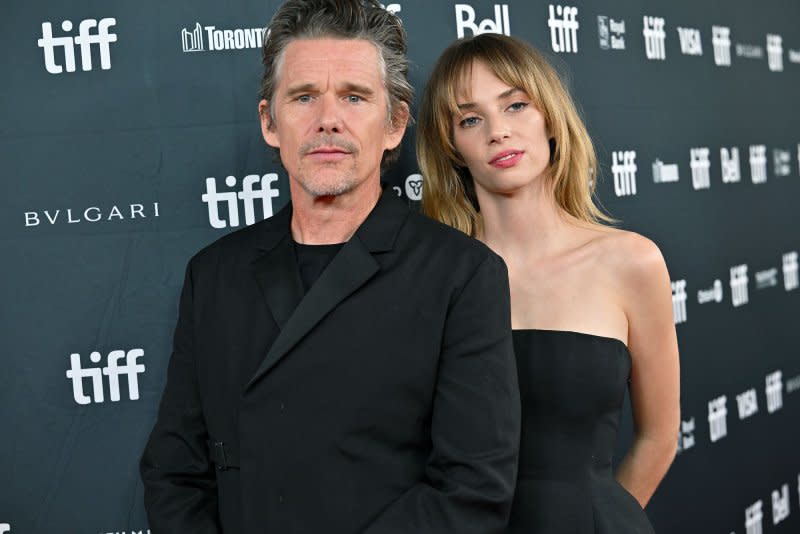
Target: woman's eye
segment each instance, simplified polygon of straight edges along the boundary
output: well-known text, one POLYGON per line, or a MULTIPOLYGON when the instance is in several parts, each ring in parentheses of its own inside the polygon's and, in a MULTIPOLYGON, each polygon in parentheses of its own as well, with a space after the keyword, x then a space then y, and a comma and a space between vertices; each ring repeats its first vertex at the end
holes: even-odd
POLYGON ((466 128, 474 126, 478 123, 479 120, 478 117, 467 117, 465 118, 459 122, 459 126, 463 128, 466 128))
POLYGON ((516 102, 512 104, 511 104, 508 109, 515 112, 520 111, 529 105, 525 102, 516 102))

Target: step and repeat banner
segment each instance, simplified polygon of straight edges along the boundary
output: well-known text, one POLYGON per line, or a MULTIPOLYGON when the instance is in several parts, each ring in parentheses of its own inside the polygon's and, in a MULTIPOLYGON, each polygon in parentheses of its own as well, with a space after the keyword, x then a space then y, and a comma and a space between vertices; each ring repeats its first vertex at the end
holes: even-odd
MULTIPOLYGON (((260 136, 257 109, 263 28, 280 2, 247 0, 27 2, 8 0, 0 4, 0 138, 1 339, 0 392, 0 533, 149 533, 137 465, 162 392, 185 263, 193 253, 224 234, 273 215, 288 201, 287 176, 260 136)), ((570 86, 599 150, 599 200, 622 225, 650 237, 661 247, 670 270, 682 368, 682 416, 676 461, 646 511, 658 533, 800 533, 800 297, 798 270, 800 243, 800 5, 793 0, 711 2, 625 0, 590 2, 402 0, 385 6, 400 16, 408 32, 413 84, 420 94, 436 56, 456 38, 490 31, 525 38, 549 56, 570 86)), ((400 162, 384 177, 396 194, 417 206, 423 181, 413 155, 413 127, 407 137, 400 162)), ((619 457, 631 441, 629 411, 619 441, 619 457)))

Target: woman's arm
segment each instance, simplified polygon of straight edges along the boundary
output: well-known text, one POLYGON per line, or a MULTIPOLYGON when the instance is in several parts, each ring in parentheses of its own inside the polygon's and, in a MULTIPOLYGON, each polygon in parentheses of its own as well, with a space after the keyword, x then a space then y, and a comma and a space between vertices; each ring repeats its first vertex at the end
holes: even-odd
POLYGON ((616 472, 616 478, 644 507, 666 473, 674 457, 677 446, 677 435, 680 422, 680 380, 677 335, 674 326, 670 278, 661 252, 653 242, 634 233, 625 237, 623 268, 618 271, 624 277, 621 282, 622 304, 628 320, 628 345, 633 360, 629 387, 634 421, 634 442, 616 472))

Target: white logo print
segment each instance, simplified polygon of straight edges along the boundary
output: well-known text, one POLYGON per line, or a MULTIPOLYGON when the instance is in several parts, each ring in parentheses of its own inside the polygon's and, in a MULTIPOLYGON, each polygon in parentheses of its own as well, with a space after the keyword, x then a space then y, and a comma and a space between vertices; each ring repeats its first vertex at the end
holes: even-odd
MULTIPOLYGON (((73 392, 75 402, 82 405, 90 404, 91 402, 100 403, 104 402, 104 391, 102 377, 104 375, 108 376, 109 392, 109 399, 113 402, 120 401, 120 394, 119 375, 127 375, 129 399, 134 400, 139 400, 138 374, 145 372, 145 365, 136 361, 145 354, 142 349, 133 349, 128 351, 122 350, 114 350, 108 354, 106 367, 82 368, 80 354, 74 353, 70 355, 71 367, 66 373, 66 377, 72 380, 73 392), (93 396, 84 394, 83 378, 91 378, 93 396), (125 358, 125 365, 119 362, 125 358)), ((101 363, 102 355, 98 352, 92 352, 89 357, 93 363, 101 363)))
POLYGON ((764 49, 759 45, 755 45, 743 43, 736 43, 736 54, 738 57, 742 57, 750 59, 759 59, 763 58, 764 54, 764 49))
POLYGON ((760 499, 745 510, 745 520, 746 534, 762 534, 762 523, 763 515, 762 510, 763 502, 760 499))
POLYGON ((745 304, 749 301, 748 286, 749 279, 747 275, 748 267, 746 264, 742 264, 730 268, 730 277, 731 297, 733 306, 737 307, 745 304))
POLYGON ((782 373, 781 371, 775 371, 775 372, 768 374, 765 379, 765 391, 767 399, 767 409, 768 413, 773 413, 781 409, 783 405, 782 394, 783 390, 782 373))
POLYGON ((679 324, 687 321, 687 309, 686 305, 687 297, 685 280, 677 280, 672 282, 671 281, 674 324, 679 324))
POLYGON ((773 149, 774 172, 775 176, 789 176, 791 173, 791 153, 789 150, 779 149, 773 149))
POLYGON ((494 20, 490 19, 483 20, 479 25, 475 23, 476 14, 473 7, 468 4, 456 4, 455 8, 457 27, 457 35, 459 39, 465 36, 465 30, 469 29, 473 35, 477 35, 485 33, 491 33, 511 35, 510 29, 509 8, 507 4, 500 5, 494 4, 494 20))
POLYGON ((798 274, 798 254, 795 250, 787 253, 783 254, 783 268, 784 286, 786 291, 790 291, 796 289, 800 286, 800 278, 798 274))
MULTIPOLYGON (((145 208, 151 206, 143 204, 136 203, 125 206, 114 205, 109 208, 103 208, 96 206, 79 209, 68 208, 64 210, 60 209, 24 212, 25 227, 39 226, 45 220, 52 226, 58 224, 74 224, 82 222, 92 223, 142 219, 146 219, 148 215, 145 208)), ((153 202, 150 217, 160 217, 159 202, 153 202)))
POLYGON ((394 4, 389 4, 387 5, 381 4, 381 8, 382 6, 388 12, 396 15, 402 11, 402 7, 401 4, 397 3, 392 3, 394 4))
POLYGON ((11 528, 10 524, 6 523, 0 523, 0 534, 4 534, 10 532, 11 528))
POLYGON ((702 43, 700 31, 695 28, 687 28, 677 27, 682 54, 700 56, 702 55, 702 43))
POLYGON ((773 287, 777 286, 778 282, 777 280, 778 272, 776 268, 770 268, 770 269, 759 271, 755 273, 756 285, 757 289, 764 289, 769 287, 773 287))
POLYGON ((771 34, 767 34, 766 39, 766 45, 769 70, 775 72, 784 71, 783 62, 783 56, 782 37, 779 35, 771 34))
POLYGON ((722 172, 722 179, 723 183, 733 183, 741 181, 740 163, 738 146, 730 149, 721 147, 720 152, 722 172))
POLYGON ((696 190, 710 188, 710 172, 709 149, 705 147, 693 148, 690 151, 690 164, 692 175, 693 188, 696 190))
POLYGON ((715 442, 727 435, 727 412, 726 405, 727 399, 724 395, 708 402, 708 417, 710 433, 710 438, 711 442, 715 442))
POLYGON ((635 163, 636 156, 636 152, 631 150, 625 151, 612 151, 612 164, 611 168, 614 179, 614 187, 616 196, 628 196, 636 194, 636 175, 637 167, 635 163))
POLYGON ((552 51, 559 53, 578 53, 577 32, 579 25, 577 19, 578 7, 556 5, 549 4, 549 14, 548 25, 550 29, 552 51))
POLYGON ((653 179, 655 183, 662 183, 677 182, 679 179, 679 170, 677 164, 664 164, 660 159, 656 159, 652 165, 653 179))
MULTIPOLYGON (((117 41, 117 35, 109 32, 109 28, 116 24, 116 18, 104 18, 99 21, 95 19, 87 19, 80 22, 78 34, 75 38, 69 36, 53 37, 51 22, 42 22, 42 36, 37 42, 39 47, 43 49, 46 71, 52 74, 59 74, 66 70, 66 72, 75 72, 76 68, 74 45, 80 46, 81 67, 83 71, 91 71, 93 67, 91 48, 93 44, 98 45, 100 54, 100 65, 102 70, 109 70, 111 66, 110 43, 117 41), (64 53, 64 67, 56 62, 55 48, 62 48, 64 53)), ((74 24, 69 20, 65 20, 61 23, 61 27, 64 32, 71 32, 74 24)))
POLYGON ((609 17, 600 15, 598 18, 598 33, 601 49, 606 50, 610 49, 615 50, 625 50, 625 21, 621 20, 609 19, 609 17))
POLYGON ((714 281, 712 288, 698 291, 698 304, 704 304, 710 302, 722 302, 723 298, 723 283, 718 279, 714 281))
POLYGON ((420 201, 422 197, 423 183, 424 179, 421 174, 412 174, 405 179, 405 192, 407 197, 411 200, 420 201))
POLYGON ((750 145, 749 150, 750 155, 749 160, 751 172, 751 179, 753 184, 761 184, 767 182, 767 170, 766 145, 750 145))
POLYGON ((754 388, 746 391, 738 395, 737 396, 738 414, 740 420, 746 419, 758 412, 758 408, 756 391, 754 388))
POLYGON ((654 60, 665 60, 665 40, 666 36, 665 29, 665 19, 660 17, 643 16, 643 34, 645 41, 645 50, 647 59, 654 60))
POLYGON ((712 26, 712 42, 714 50, 714 61, 717 66, 731 66, 731 51, 730 28, 719 26, 712 26))
POLYGON ((265 28, 243 28, 219 30, 214 26, 205 26, 201 27, 200 23, 196 23, 194 28, 190 30, 184 28, 181 32, 182 52, 194 52, 251 49, 262 48, 265 28))
POLYGON ((789 496, 789 488, 788 484, 783 484, 780 491, 774 489, 771 494, 772 504, 773 525, 776 525, 786 519, 790 515, 789 496))
MULTIPOLYGON (((202 201, 208 205, 209 222, 213 228, 237 227, 240 223, 239 215, 238 200, 243 200, 245 225, 251 225, 256 221, 255 214, 255 201, 260 198, 262 208, 263 220, 273 216, 273 206, 272 199, 279 197, 279 191, 271 186, 278 180, 278 174, 270 173, 262 176, 256 175, 249 175, 244 177, 242 183, 242 191, 217 192, 216 185, 216 179, 212 177, 206 178, 206 191, 201 197, 202 201), (220 204, 227 204, 228 221, 220 217, 219 208, 220 204)), ((237 179, 233 176, 228 176, 224 181, 229 188, 237 185, 237 179)))
POLYGON ((693 417, 687 421, 682 421, 678 433, 678 453, 682 452, 694 447, 695 443, 694 433, 695 427, 695 418, 693 417))

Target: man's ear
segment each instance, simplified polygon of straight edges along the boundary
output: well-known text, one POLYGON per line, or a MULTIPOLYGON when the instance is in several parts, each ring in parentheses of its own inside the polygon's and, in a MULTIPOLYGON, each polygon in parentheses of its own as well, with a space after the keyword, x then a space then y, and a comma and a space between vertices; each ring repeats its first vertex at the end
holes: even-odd
POLYGON ((410 118, 410 112, 409 107, 406 102, 401 102, 394 111, 390 121, 389 128, 386 138, 385 150, 390 150, 396 148, 402 140, 410 118))
POLYGON ((275 148, 279 148, 280 145, 274 124, 270 117, 270 110, 268 101, 263 99, 259 102, 258 109, 261 126, 262 136, 267 144, 275 148))

